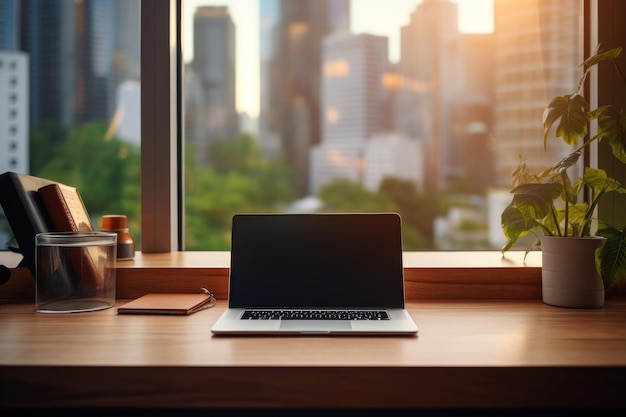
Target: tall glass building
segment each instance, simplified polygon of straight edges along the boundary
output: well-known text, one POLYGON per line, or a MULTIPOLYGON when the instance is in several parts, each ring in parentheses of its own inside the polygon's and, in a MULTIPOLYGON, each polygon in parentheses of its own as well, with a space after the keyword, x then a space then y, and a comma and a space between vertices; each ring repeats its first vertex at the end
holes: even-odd
POLYGON ((268 146, 267 152, 276 152, 277 149, 283 152, 297 179, 296 188, 299 195, 304 196, 309 193, 309 151, 312 146, 320 143, 321 139, 320 116, 321 66, 323 38, 332 33, 349 30, 350 14, 350 0, 260 0, 261 79, 260 138, 261 143, 268 146))

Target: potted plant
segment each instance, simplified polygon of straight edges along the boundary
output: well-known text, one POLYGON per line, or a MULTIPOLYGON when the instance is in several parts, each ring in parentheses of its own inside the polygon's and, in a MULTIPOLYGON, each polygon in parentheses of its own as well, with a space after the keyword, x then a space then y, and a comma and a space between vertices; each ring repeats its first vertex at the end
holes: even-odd
POLYGON ((603 307, 606 289, 626 281, 626 234, 623 226, 608 225, 593 216, 600 199, 608 192, 626 193, 626 189, 602 169, 587 167, 579 178, 571 179, 568 170, 576 164, 585 150, 595 142, 608 141, 614 158, 626 165, 626 111, 609 104, 592 109, 582 93, 584 82, 592 67, 601 63, 612 63, 626 86, 626 77, 616 61, 622 49, 615 48, 605 52, 598 52, 584 61, 582 75, 575 92, 553 98, 543 113, 544 143, 545 150, 552 133, 552 126, 556 126, 554 138, 573 146, 575 150, 552 166, 537 174, 531 172, 523 159, 512 175, 512 200, 502 213, 501 224, 507 241, 501 250, 503 254, 514 246, 520 237, 528 235, 535 236, 525 254, 536 247, 542 250, 542 287, 543 301, 548 304, 566 307, 589 308, 603 307), (592 137, 588 137, 588 126, 591 121, 597 121, 597 133, 592 137), (584 249, 581 245, 587 245, 589 249, 584 249))

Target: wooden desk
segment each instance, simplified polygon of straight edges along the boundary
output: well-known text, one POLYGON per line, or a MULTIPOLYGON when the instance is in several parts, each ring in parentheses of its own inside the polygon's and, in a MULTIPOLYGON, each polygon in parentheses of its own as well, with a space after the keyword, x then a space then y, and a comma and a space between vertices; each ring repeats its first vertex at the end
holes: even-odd
POLYGON ((226 305, 221 299, 214 308, 183 317, 117 315, 115 309, 89 313, 50 315, 35 313, 33 303, 0 304, 0 403, 2 407, 106 407, 177 408, 198 407, 218 409, 243 408, 289 409, 294 408, 332 409, 357 408, 543 408, 626 408, 626 300, 608 300, 604 308, 595 310, 575 310, 547 306, 539 300, 434 300, 412 301, 407 305, 420 330, 417 337, 376 338, 372 337, 213 337, 209 329, 226 305))

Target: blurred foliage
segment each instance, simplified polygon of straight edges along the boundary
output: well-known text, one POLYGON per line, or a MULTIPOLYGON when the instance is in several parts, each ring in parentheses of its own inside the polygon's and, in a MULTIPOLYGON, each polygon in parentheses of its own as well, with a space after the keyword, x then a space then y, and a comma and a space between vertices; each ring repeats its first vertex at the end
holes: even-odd
MULTIPOLYGON (((282 212, 298 198, 293 185, 293 173, 282 155, 272 158, 265 157, 255 138, 245 133, 233 139, 218 141, 211 148, 212 165, 208 167, 200 167, 196 162, 196 151, 190 143, 185 146, 185 250, 229 250, 231 221, 234 213, 255 212, 282 212)), ((102 214, 124 214, 128 216, 129 228, 136 244, 137 250, 141 250, 140 171, 140 148, 115 137, 107 137, 107 124, 90 122, 68 131, 53 123, 44 123, 37 129, 32 130, 30 139, 31 175, 52 179, 78 188, 89 212, 95 229, 100 231, 102 214)), ((325 212, 397 212, 402 216, 404 250, 428 250, 433 248, 433 225, 438 203, 433 193, 418 191, 410 181, 386 177, 377 192, 370 191, 358 184, 344 179, 338 179, 324 186, 318 194, 325 212)))
POLYGON ((388 177, 381 182, 378 192, 369 191, 357 183, 344 179, 337 179, 327 184, 321 188, 319 195, 324 204, 324 211, 331 212, 397 212, 402 217, 403 233, 403 244, 404 250, 428 250, 433 248, 433 227, 436 199, 420 193, 411 181, 388 177))
POLYGON ((78 188, 89 213, 95 230, 101 230, 101 215, 106 214, 123 214, 128 217, 129 229, 134 239, 137 250, 141 249, 140 222, 140 151, 139 147, 114 137, 107 137, 107 124, 91 122, 74 129, 66 130, 53 123, 48 122, 31 131, 30 142, 30 155, 31 175, 57 181, 78 188))
POLYGON ((292 172, 280 157, 275 160, 270 160, 264 157, 256 141, 250 135, 241 135, 234 139, 218 141, 211 147, 212 167, 198 167, 195 156, 196 151, 191 145, 186 145, 185 186, 185 250, 230 250, 230 232, 232 217, 235 213, 254 212, 280 212, 285 204, 295 199, 296 194, 291 185, 292 172))

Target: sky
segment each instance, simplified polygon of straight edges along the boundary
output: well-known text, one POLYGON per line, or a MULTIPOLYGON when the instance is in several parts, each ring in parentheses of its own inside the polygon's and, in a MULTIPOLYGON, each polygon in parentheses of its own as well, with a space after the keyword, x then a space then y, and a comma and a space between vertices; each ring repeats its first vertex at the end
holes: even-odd
MULTIPOLYGON (((193 15, 196 8, 202 6, 227 6, 236 28, 236 65, 237 93, 236 104, 238 112, 246 112, 252 117, 257 117, 259 112, 259 58, 258 37, 259 31, 258 0, 183 0, 183 55, 186 63, 193 59, 193 15)), ((421 0, 351 0, 351 28, 353 33, 369 33, 389 37, 390 60, 396 63, 399 57, 399 44, 400 28, 409 23, 409 17, 421 0)), ((459 30, 464 33, 487 33, 493 31, 493 0, 450 0, 459 6, 459 30)))

